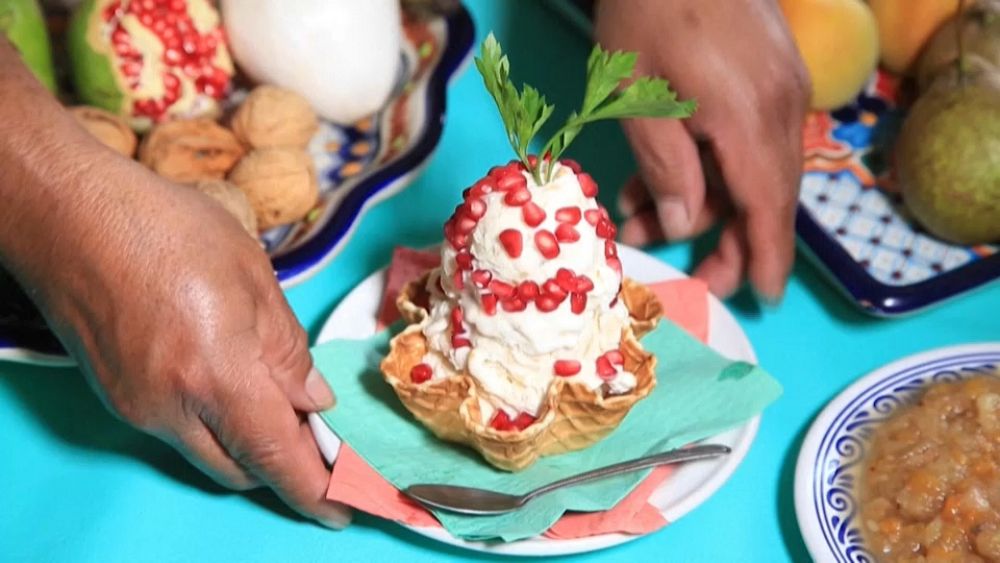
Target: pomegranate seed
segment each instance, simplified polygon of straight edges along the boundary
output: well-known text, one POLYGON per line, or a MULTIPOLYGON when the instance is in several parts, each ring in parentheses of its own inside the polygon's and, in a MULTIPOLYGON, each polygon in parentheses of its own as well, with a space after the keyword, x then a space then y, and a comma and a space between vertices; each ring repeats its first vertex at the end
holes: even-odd
POLYGON ((529 155, 527 156, 528 164, 533 168, 537 167, 538 163, 538 159, 537 156, 533 155, 529 155))
POLYGON ((489 176, 497 181, 508 176, 521 176, 523 168, 519 161, 512 161, 507 164, 502 166, 496 166, 490 169, 489 176))
POLYGON ((594 289, 594 285, 591 279, 584 275, 580 275, 582 276, 577 277, 575 281, 574 291, 578 293, 586 293, 594 289))
POLYGON ((519 258, 523 250, 523 241, 521 232, 515 229, 506 229, 500 233, 498 237, 501 244, 508 255, 512 258, 519 258))
POLYGON ((583 168, 575 160, 569 159, 563 159, 559 162, 564 166, 565 166, 574 172, 574 174, 580 174, 583 168))
POLYGON ((433 375, 433 370, 427 363, 421 363, 414 366, 411 370, 410 375, 411 381, 415 384, 421 384, 431 379, 433 375))
POLYGON ((534 202, 528 201, 522 208, 522 216, 525 223, 531 227, 537 227, 543 222, 546 217, 546 214, 544 210, 534 202))
POLYGON ((572 206, 570 207, 563 207, 556 211, 555 217, 558 222, 563 223, 567 223, 571 225, 576 225, 581 220, 581 211, 579 207, 572 206))
POLYGON ((561 286, 557 280, 550 279, 544 283, 542 289, 544 293, 560 302, 568 295, 568 291, 561 286))
POLYGON ((455 232, 450 239, 448 239, 452 246, 456 250, 461 250, 468 246, 468 236, 469 235, 455 232))
POLYGON ((467 338, 462 336, 452 335, 452 344, 453 348, 457 348, 470 347, 472 342, 467 338))
POLYGON ((512 423, 515 428, 522 431, 528 427, 535 422, 536 418, 528 413, 522 412, 514 419, 512 423))
POLYGON ((539 294, 539 288, 536 282, 530 281, 523 281, 518 286, 517 291, 518 297, 526 301, 533 301, 539 294))
POLYGON ((497 190, 496 182, 490 178, 485 178, 476 182, 470 189, 470 197, 482 197, 497 190))
POLYGON ((560 255, 560 246, 555 236, 550 232, 546 230, 540 230, 535 233, 534 237, 535 245, 542 256, 548 259, 553 259, 560 255))
POLYGON ((450 241, 454 236, 455 232, 454 227, 454 223, 453 219, 449 219, 449 220, 445 222, 443 229, 445 238, 450 241))
POLYGON ((490 422, 490 427, 499 431, 508 431, 514 429, 513 424, 506 412, 498 409, 494 416, 490 422))
POLYGON ((545 313, 551 312, 557 309, 561 302, 561 300, 549 295, 538 296, 535 302, 537 309, 542 312, 545 313))
POLYGON ((460 334, 465 332, 465 329, 463 327, 463 312, 461 308, 456 306, 452 309, 451 313, 451 317, 452 327, 453 333, 460 334))
POLYGON ((619 277, 623 274, 622 265, 620 259, 616 257, 611 257, 606 259, 608 266, 612 268, 616 273, 619 277))
POLYGON ((609 213, 606 208, 602 205, 598 205, 597 209, 599 214, 600 214, 601 218, 610 222, 611 222, 611 218, 609 213))
POLYGON ((614 239, 616 232, 616 228, 612 222, 603 219, 598 222, 596 228, 596 232, 599 237, 606 239, 614 239))
POLYGON ((466 251, 462 251, 456 255, 455 259, 458 266, 461 270, 472 270, 473 266, 473 257, 470 253, 466 251))
POLYGON ((472 232, 472 230, 476 228, 476 220, 466 215, 459 215, 455 222, 455 232, 466 235, 472 232))
POLYGON ((600 211, 597 209, 589 209, 584 212, 584 216, 587 222, 591 225, 596 226, 599 221, 600 221, 601 217, 600 211))
POLYGON ((483 310, 486 315, 491 316, 495 315, 497 308, 498 300, 496 295, 486 293, 481 295, 481 302, 483 310))
POLYGON ((464 283, 463 272, 460 270, 456 270, 453 275, 453 285, 455 289, 461 291, 464 287, 464 283))
POLYGON ((555 279, 559 286, 561 288, 566 292, 570 292, 574 290, 575 286, 575 276, 571 270, 564 268, 558 268, 555 279))
POLYGON ((571 311, 575 314, 581 314, 585 311, 586 307, 587 299, 586 295, 582 293, 575 293, 575 292, 570 295, 571 311))
POLYGON ((509 174, 497 180, 497 184, 498 190, 508 192, 522 189, 527 190, 527 180, 519 173, 515 174, 509 174))
POLYGON ((524 204, 531 200, 531 196, 530 193, 526 187, 519 187, 507 192, 504 198, 504 202, 508 205, 513 206, 519 206, 524 204))
POLYGON ((560 242, 577 242, 580 238, 580 233, 572 226, 566 223, 562 223, 557 226, 555 233, 556 239, 560 242))
POLYGON ((141 73, 142 67, 142 63, 133 61, 127 61, 123 66, 123 72, 127 75, 137 76, 141 73))
POLYGON ((583 193, 585 197, 592 198, 596 197, 598 192, 598 186, 590 175, 586 173, 576 175, 583 193))
POLYGON ((464 207, 467 215, 471 218, 477 221, 483 217, 486 211, 486 204, 481 198, 470 198, 464 207))
POLYGON ((605 353, 605 355, 612 364, 619 365, 624 365, 625 360, 624 356, 622 352, 618 350, 612 350, 605 353))
POLYGON ((480 288, 486 288, 490 283, 492 279, 492 275, 490 271, 486 270, 476 270, 471 273, 471 278, 476 286, 480 288))
POLYGON ((507 299, 514 296, 515 292, 515 288, 510 284, 497 280, 493 280, 489 286, 491 292, 501 299, 507 299))
POLYGON ((527 303, 519 297, 515 296, 501 301, 501 308, 507 312, 519 312, 524 311, 527 307, 527 303))
POLYGON ((170 91, 179 90, 180 85, 180 81, 177 76, 171 73, 166 73, 163 78, 165 88, 170 91))
POLYGON ((611 363, 606 356, 599 356, 596 361, 596 370, 598 375, 603 379, 612 378, 617 375, 617 370, 611 363))
POLYGON ((555 360, 553 368, 554 374, 558 376, 567 377, 578 374, 581 370, 581 365, 579 361, 573 360, 555 360))
POLYGON ((613 240, 605 240, 605 254, 606 258, 617 257, 618 253, 617 252, 617 246, 613 240))

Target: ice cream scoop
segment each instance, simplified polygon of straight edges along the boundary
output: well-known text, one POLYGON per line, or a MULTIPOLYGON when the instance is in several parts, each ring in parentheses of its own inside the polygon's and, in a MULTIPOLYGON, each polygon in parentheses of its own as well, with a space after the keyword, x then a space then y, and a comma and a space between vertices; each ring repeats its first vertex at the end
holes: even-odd
POLYGON ((571 161, 549 163, 553 168, 550 181, 540 186, 518 161, 494 169, 469 189, 445 227, 446 243, 442 250, 442 265, 431 290, 430 317, 422 324, 429 350, 415 377, 419 379, 442 379, 466 371, 479 385, 481 416, 495 428, 522 427, 536 420, 553 379, 559 377, 611 394, 625 394, 637 384, 634 375, 624 370, 619 344, 630 316, 618 297, 623 279, 614 239, 615 227, 596 200, 597 188, 592 178, 571 161))

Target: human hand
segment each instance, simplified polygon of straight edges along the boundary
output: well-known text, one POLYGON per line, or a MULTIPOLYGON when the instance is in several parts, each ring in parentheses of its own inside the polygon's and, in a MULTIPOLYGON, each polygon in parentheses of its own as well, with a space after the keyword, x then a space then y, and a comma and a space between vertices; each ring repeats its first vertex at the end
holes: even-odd
POLYGON ((724 222, 717 248, 697 266, 694 275, 704 279, 713 293, 724 298, 735 292, 746 278, 760 297, 771 304, 779 302, 794 259, 794 218, 802 164, 801 129, 810 94, 809 80, 776 1, 705 2, 698 0, 616 0, 597 3, 596 37, 605 49, 639 51, 637 75, 657 75, 669 79, 682 98, 695 98, 700 106, 692 118, 684 121, 639 119, 622 122, 641 171, 623 187, 618 204, 626 219, 620 232, 623 242, 640 246, 661 239, 676 240, 694 237, 720 221, 724 222))
POLYGON ((222 207, 193 189, 169 184, 135 164, 107 154, 62 188, 92 194, 62 230, 39 242, 37 259, 20 267, 38 291, 37 301, 53 329, 75 358, 106 405, 127 422, 172 444, 191 462, 223 485, 240 491, 266 484, 298 512, 338 529, 350 521, 348 509, 325 499, 329 476, 302 413, 326 409, 335 403, 331 392, 312 364, 305 333, 288 306, 267 257, 258 245, 222 207))

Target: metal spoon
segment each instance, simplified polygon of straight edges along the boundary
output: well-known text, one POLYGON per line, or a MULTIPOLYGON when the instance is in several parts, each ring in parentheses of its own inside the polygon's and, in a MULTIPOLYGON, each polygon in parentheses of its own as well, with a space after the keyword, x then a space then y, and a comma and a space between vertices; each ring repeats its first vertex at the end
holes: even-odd
POLYGON ((403 492, 415 500, 429 507, 469 515, 496 515, 511 512, 520 508, 532 499, 560 488, 571 486, 620 474, 657 466, 710 458, 730 453, 730 448, 724 445, 709 444, 674 450, 604 467, 559 480, 536 489, 524 495, 512 495, 476 488, 446 485, 420 484, 408 486, 403 492))

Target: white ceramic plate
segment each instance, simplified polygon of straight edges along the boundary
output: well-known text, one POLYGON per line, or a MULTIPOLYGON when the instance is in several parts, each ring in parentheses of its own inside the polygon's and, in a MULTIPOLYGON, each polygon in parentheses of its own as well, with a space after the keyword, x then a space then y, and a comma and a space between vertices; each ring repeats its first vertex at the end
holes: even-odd
MULTIPOLYGON (((729 445, 734 451, 724 458, 681 465, 656 491, 649 501, 672 523, 710 497, 732 474, 748 452, 759 425, 759 416, 744 425, 710 438, 711 442, 729 445)), ((409 527, 416 532, 444 543, 479 551, 512 555, 562 555, 597 550, 630 541, 638 536, 622 534, 609 534, 574 540, 553 540, 541 536, 510 543, 474 542, 457 539, 438 527, 409 527)), ((355 288, 332 313, 321 330, 317 344, 338 338, 359 338, 374 334, 376 329, 376 317, 383 291, 386 271, 382 270, 371 275, 355 288)), ((732 316, 716 298, 710 296, 710 328, 709 345, 728 358, 756 363, 756 357, 747 337, 732 316)), ((619 255, 629 276, 646 283, 686 277, 683 273, 638 250, 619 245, 619 255)), ((317 415, 310 415, 310 423, 322 453, 331 464, 335 461, 341 442, 317 415)))
POLYGON ((869 439, 875 426, 915 396, 928 384, 987 374, 997 375, 1000 368, 1000 341, 943 348, 901 359, 864 376, 833 399, 812 424, 799 453, 795 477, 795 509, 801 533, 811 554, 816 561, 846 563, 869 562, 875 560, 865 547, 857 517, 858 504, 856 490, 858 470, 862 467, 869 439))

